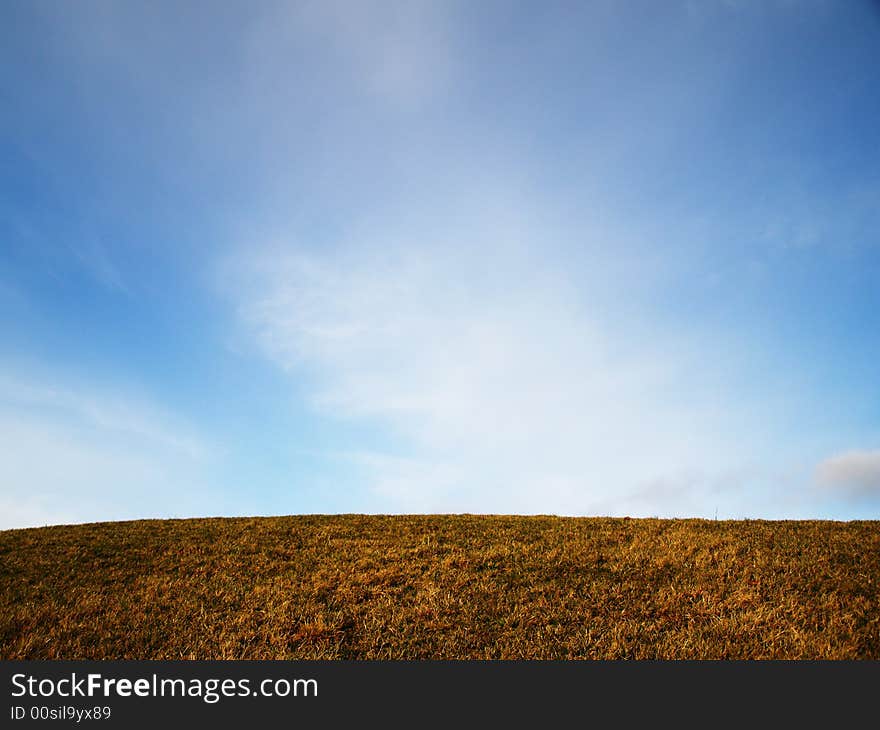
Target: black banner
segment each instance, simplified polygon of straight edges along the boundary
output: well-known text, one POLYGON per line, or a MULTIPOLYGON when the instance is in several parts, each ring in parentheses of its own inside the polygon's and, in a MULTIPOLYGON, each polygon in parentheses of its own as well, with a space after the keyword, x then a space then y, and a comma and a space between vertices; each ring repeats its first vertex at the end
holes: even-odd
POLYGON ((880 673, 880 662, 667 662, 339 661, 9 661, 1 662, 4 703, 1 727, 26 727, 35 723, 94 728, 201 726, 209 722, 238 723, 263 722, 342 724, 353 720, 385 723, 392 726, 419 725, 429 720, 460 725, 491 722, 546 723, 623 724, 665 721, 690 724, 728 720, 762 724, 800 719, 833 722, 835 727, 871 714, 880 673))

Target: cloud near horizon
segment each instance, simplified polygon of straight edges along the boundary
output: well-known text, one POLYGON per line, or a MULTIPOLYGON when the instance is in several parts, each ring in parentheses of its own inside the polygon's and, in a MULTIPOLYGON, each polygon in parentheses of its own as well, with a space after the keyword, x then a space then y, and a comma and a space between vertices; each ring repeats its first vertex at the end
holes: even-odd
POLYGON ((204 468, 210 452, 203 439, 174 416, 139 397, 79 383, 61 382, 57 376, 24 375, 18 372, 0 371, 0 482, 5 486, 0 501, 0 529, 96 521, 203 514, 207 501, 204 468))
POLYGON ((843 490, 862 496, 880 496, 880 449, 873 450, 852 450, 840 453, 830 457, 822 462, 816 467, 815 476, 819 484, 827 488, 843 490))

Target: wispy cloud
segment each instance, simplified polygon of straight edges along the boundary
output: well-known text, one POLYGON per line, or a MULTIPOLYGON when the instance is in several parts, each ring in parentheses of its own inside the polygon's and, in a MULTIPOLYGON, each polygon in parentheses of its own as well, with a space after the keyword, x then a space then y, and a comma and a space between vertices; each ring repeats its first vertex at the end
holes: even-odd
POLYGON ((192 459, 206 456, 206 446, 191 427, 186 426, 181 420, 143 399, 126 394, 115 393, 105 389, 68 383, 60 384, 41 378, 35 378, 0 371, 0 407, 22 413, 41 414, 54 420, 80 423, 101 431, 139 439, 142 443, 156 445, 192 459))
POLYGON ((735 395, 711 395, 707 384, 725 382, 727 352, 712 356, 710 339, 692 341, 651 321, 653 329, 626 320, 628 292, 635 281, 619 273, 615 287, 602 280, 614 270, 613 258, 594 254, 587 269, 567 270, 566 255, 546 232, 532 228, 527 211, 514 209, 502 215, 476 204, 476 215, 449 227, 387 223, 383 230, 321 252, 285 242, 241 252, 235 268, 248 273, 237 284, 242 315, 270 358, 309 384, 313 406, 326 415, 373 424, 386 435, 387 451, 363 453, 355 460, 390 509, 448 510, 583 513, 599 510, 618 512, 635 503, 644 511, 704 513, 710 508, 696 477, 674 494, 659 488, 646 500, 645 490, 681 474, 704 474, 709 486, 749 457, 749 438, 735 395))
POLYGON ((833 489, 841 490, 857 495, 875 495, 880 496, 880 450, 851 450, 834 455, 823 461, 816 468, 815 476, 820 485, 833 489))
POLYGON ((94 238, 90 240, 75 244, 70 244, 70 249, 82 267, 101 284, 109 290, 120 293, 129 294, 130 292, 118 266, 115 265, 105 245, 94 238))
POLYGON ((176 418, 140 398, 74 384, 23 376, 19 373, 0 373, 0 522, 0 529, 57 523, 205 514, 219 498, 208 499, 204 476, 209 450, 202 439, 176 418))

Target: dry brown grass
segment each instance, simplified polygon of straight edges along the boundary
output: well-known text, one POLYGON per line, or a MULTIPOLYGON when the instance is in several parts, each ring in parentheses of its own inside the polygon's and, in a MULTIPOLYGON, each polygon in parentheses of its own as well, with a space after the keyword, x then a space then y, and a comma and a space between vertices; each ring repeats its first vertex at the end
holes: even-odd
POLYGON ((482 516, 377 516, 345 515, 126 522, 0 531, 0 655, 4 659, 195 658, 201 659, 630 658, 880 659, 880 522, 784 522, 482 516))

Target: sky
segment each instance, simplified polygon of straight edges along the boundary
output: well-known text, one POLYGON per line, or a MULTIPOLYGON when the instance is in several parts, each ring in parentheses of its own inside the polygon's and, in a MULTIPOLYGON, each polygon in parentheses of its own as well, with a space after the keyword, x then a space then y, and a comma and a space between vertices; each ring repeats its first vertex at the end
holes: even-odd
POLYGON ((483 513, 741 519, 879 519, 880 493, 880 9, 877 3, 810 0, 521 2, 383 1, 127 2, 8 0, 0 5, 0 529, 124 519, 331 513, 483 513))

